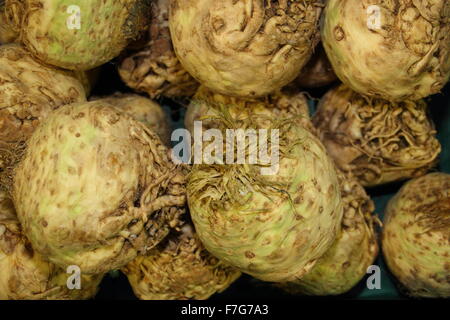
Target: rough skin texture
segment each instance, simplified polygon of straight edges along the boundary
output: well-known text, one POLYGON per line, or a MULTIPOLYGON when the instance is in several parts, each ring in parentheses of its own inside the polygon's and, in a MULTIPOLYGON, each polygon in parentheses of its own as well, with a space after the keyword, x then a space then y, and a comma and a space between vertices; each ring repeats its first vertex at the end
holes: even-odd
POLYGON ((26 300, 49 299, 55 300, 70 299, 87 299, 91 298, 96 294, 98 286, 103 276, 99 275, 90 276, 88 275, 82 275, 81 282, 81 289, 70 290, 67 286, 67 281, 70 274, 50 263, 44 260, 44 258, 33 250, 29 242, 22 233, 12 202, 4 192, 0 192, 0 300, 26 300))
POLYGON ((325 16, 321 34, 325 49, 337 75, 343 82, 359 93, 392 101, 417 100, 439 92, 450 78, 450 1, 443 0, 328 0, 324 14, 325 16), (378 6, 380 14, 379 29, 377 25, 376 12, 369 6, 378 6))
POLYGON ((6 0, 7 11, 15 10, 16 29, 20 31, 20 39, 33 54, 34 56, 48 64, 71 70, 85 70, 92 69, 109 61, 120 54, 129 42, 137 38, 148 24, 149 0, 96 0, 82 1, 62 0, 6 0), (71 5, 77 5, 80 9, 81 18, 79 30, 75 23, 71 26, 71 17, 76 13, 68 11, 71 5))
POLYGON ((138 50, 134 52, 130 52, 122 61, 119 67, 119 73, 123 81, 131 88, 140 92, 145 92, 152 98, 163 96, 172 98, 187 97, 194 95, 198 87, 198 82, 194 80, 187 71, 183 68, 174 51, 170 34, 168 20, 169 0, 156 0, 152 2, 152 18, 148 33, 148 40, 146 44, 138 50))
MULTIPOLYGON (((303 126, 307 127, 308 129, 312 127, 311 119, 309 113, 308 102, 304 94, 297 91, 291 90, 291 88, 280 91, 262 99, 254 100, 246 100, 227 96, 212 92, 205 87, 201 86, 194 97, 187 109, 184 121, 185 126, 192 134, 194 129, 194 121, 202 121, 202 125, 204 129, 208 129, 214 126, 214 122, 211 123, 208 117, 215 114, 214 109, 209 106, 208 101, 212 101, 217 104, 226 105, 239 105, 243 110, 247 106, 255 110, 259 114, 264 114, 269 117, 284 118, 291 116, 297 116, 299 121, 301 121, 303 126)), ((241 115, 244 119, 249 116, 244 111, 241 115)))
POLYGON ((228 95, 240 97, 260 97, 271 93, 293 81, 298 75, 311 56, 314 48, 318 41, 318 21, 323 5, 321 0, 269 0, 222 0, 218 1, 200 0, 173 0, 171 3, 169 24, 175 51, 182 64, 193 77, 213 91, 228 95))
POLYGON ((67 105, 57 110, 36 130, 29 141, 25 156, 17 168, 14 183, 13 197, 18 216, 25 233, 36 251, 48 257, 50 261, 60 266, 77 265, 85 273, 100 273, 119 268, 131 261, 139 253, 145 253, 159 243, 169 232, 171 228, 177 226, 179 216, 184 213, 185 197, 184 176, 180 168, 172 163, 167 150, 155 133, 122 111, 105 102, 95 102, 67 105))
POLYGON ((365 98, 345 86, 341 85, 327 93, 320 102, 316 113, 313 117, 313 122, 317 128, 321 139, 327 148, 328 152, 335 160, 339 168, 346 172, 352 172, 363 186, 375 186, 390 182, 421 176, 431 169, 436 163, 441 149, 432 120, 428 116, 426 103, 422 100, 415 102, 406 102, 391 103, 385 100, 370 98, 365 98))
POLYGON ((379 251, 375 229, 375 223, 379 220, 373 215, 375 208, 374 204, 361 185, 351 176, 340 173, 339 176, 342 199, 344 206, 344 216, 342 222, 342 231, 331 248, 320 258, 312 270, 299 280, 294 282, 280 285, 282 288, 291 293, 296 294, 319 295, 337 295, 345 293, 355 286, 366 274, 368 268, 374 261, 379 251))
POLYGON ((322 45, 318 45, 314 54, 310 60, 305 66, 302 70, 300 75, 296 79, 292 84, 303 88, 317 88, 326 86, 331 84, 337 81, 337 77, 333 70, 331 65, 327 57, 322 45))
POLYGON ((388 266, 391 271, 411 296, 422 297, 431 297, 450 298, 450 175, 442 173, 432 173, 413 180, 404 185, 394 198, 389 201, 385 214, 382 242, 383 253, 388 266))
POLYGON ((118 93, 107 97, 91 99, 92 100, 100 100, 113 105, 129 114, 135 119, 139 121, 152 130, 159 136, 166 146, 170 146, 171 131, 169 122, 165 113, 161 106, 157 103, 149 99, 136 94, 125 94, 118 93))
POLYGON ((20 157, 23 145, 33 132, 39 123, 46 119, 51 112, 63 105, 86 101, 86 94, 82 85, 76 78, 73 73, 42 65, 33 59, 29 53, 21 46, 17 44, 0 45, 0 177, 2 188, 9 190, 11 183, 11 171, 20 157))
MULTIPOLYGON (((279 282, 292 281, 301 277, 309 271, 320 257, 330 248, 340 230, 342 214, 342 206, 338 182, 334 165, 327 155, 324 147, 316 137, 303 128, 302 121, 305 117, 300 113, 295 114, 272 113, 269 108, 263 109, 259 103, 253 104, 244 101, 233 104, 224 104, 222 99, 215 100, 213 95, 200 95, 195 97, 193 103, 203 103, 215 110, 207 110, 205 114, 214 113, 207 126, 221 130, 225 138, 225 129, 279 129, 280 148, 279 171, 274 175, 262 175, 258 164, 194 164, 191 172, 188 177, 188 204, 197 233, 206 249, 221 260, 256 278, 264 281, 279 282)), ((247 138, 245 148, 247 154, 250 146, 247 138)), ((234 150, 236 156, 236 142, 234 150)))
POLYGON ((5 6, 4 0, 0 0, 0 45, 9 43, 13 42, 17 39, 18 35, 18 33, 10 25, 8 16, 6 15, 5 6))
POLYGON ((217 292, 221 292, 228 288, 242 273, 226 265, 207 252, 195 233, 192 225, 188 223, 182 227, 180 231, 168 236, 164 242, 150 252, 146 257, 140 256, 134 260, 122 269, 127 276, 135 294, 141 299, 146 300, 205 300, 217 292))

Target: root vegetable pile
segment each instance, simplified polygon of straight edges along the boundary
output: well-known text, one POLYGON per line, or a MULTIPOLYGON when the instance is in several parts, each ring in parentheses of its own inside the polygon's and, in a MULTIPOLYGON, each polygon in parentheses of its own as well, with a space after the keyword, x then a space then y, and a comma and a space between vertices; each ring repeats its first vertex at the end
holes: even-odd
MULTIPOLYGON (((302 126, 301 118, 294 114, 275 117, 275 113, 257 103, 237 103, 228 105, 213 96, 201 95, 194 97, 207 107, 205 114, 212 113, 209 127, 224 132, 228 129, 275 129, 279 131, 280 156, 278 170, 272 175, 261 174, 262 162, 253 165, 231 164, 194 164, 188 178, 187 190, 190 212, 199 237, 208 251, 234 267, 261 280, 276 282, 287 281, 302 277, 330 247, 338 234, 342 217, 342 205, 337 176, 332 160, 326 156, 325 148, 317 138, 302 126)), ((251 148, 246 143, 246 153, 251 148)))
MULTIPOLYGON (((450 298, 450 181, 447 163, 450 145, 449 133, 450 23, 450 0, 0 0, 0 299, 66 300, 132 296, 142 300, 191 300, 270 297, 318 296, 391 298, 402 297, 450 298)), ((271 314, 271 305, 239 306, 233 313, 271 314)), ((209 308, 188 304, 180 313, 198 314, 209 308)))

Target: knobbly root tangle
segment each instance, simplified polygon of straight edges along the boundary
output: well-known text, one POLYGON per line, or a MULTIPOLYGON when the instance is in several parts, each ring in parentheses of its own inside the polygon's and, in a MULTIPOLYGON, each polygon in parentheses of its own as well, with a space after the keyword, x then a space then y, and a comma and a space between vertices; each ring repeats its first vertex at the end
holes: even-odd
POLYGON ((322 140, 339 167, 346 172, 352 172, 364 186, 373 186, 423 175, 435 165, 441 149, 432 120, 429 118, 427 105, 425 101, 391 103, 385 100, 365 97, 356 93, 343 84, 327 93, 320 103, 317 111, 313 118, 313 122, 317 128, 322 140))
POLYGON ((169 13, 169 0, 158 0, 152 2, 151 18, 151 23, 148 29, 146 43, 130 50, 122 60, 119 69, 119 73, 122 79, 128 86, 137 91, 146 93, 152 98, 156 98, 160 96, 166 96, 171 98, 190 97, 197 91, 198 84, 183 67, 175 54, 172 44, 168 23, 169 13))
POLYGON ((10 143, 0 142, 0 192, 4 192, 10 196, 12 195, 12 188, 14 176, 14 171, 16 167, 22 158, 25 152, 26 148, 26 143, 24 142, 10 143))
POLYGON ((167 300, 206 299, 217 292, 221 292, 234 282, 240 275, 239 271, 225 264, 207 252, 195 232, 191 222, 184 222, 178 231, 173 230, 160 244, 149 252, 147 256, 140 256, 128 264, 122 271, 126 274, 135 293, 140 299, 151 300, 167 300))
MULTIPOLYGON (((187 192, 190 212, 198 234, 206 249, 218 258, 243 272, 265 281, 282 282, 301 277, 313 267, 316 261, 331 245, 339 231, 342 212, 340 196, 335 169, 319 140, 302 125, 305 114, 301 112, 272 111, 268 104, 240 100, 236 98, 236 103, 226 104, 227 98, 213 95, 203 95, 207 100, 201 100, 200 95, 195 97, 188 111, 198 103, 207 109, 198 113, 205 127, 219 130, 224 138, 225 129, 260 129, 279 130, 279 169, 272 175, 263 175, 260 170, 265 166, 257 161, 253 164, 235 164, 208 163, 194 164, 188 176, 187 192), (306 227, 316 232, 302 232, 306 227)), ((246 156, 254 147, 248 141, 244 141, 246 156)), ((237 154, 237 143, 230 148, 234 152, 233 156, 237 154)))

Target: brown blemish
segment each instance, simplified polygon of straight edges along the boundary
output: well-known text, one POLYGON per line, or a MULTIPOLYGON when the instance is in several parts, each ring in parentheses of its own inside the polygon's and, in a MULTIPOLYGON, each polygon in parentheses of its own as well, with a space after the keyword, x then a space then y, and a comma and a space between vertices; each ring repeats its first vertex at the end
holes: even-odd
POLYGON ((245 254, 246 257, 250 259, 251 259, 255 257, 255 254, 250 251, 246 251, 245 254))
POLYGON ((341 40, 345 39, 345 33, 341 26, 336 26, 333 31, 335 39, 338 41, 343 41, 341 40))

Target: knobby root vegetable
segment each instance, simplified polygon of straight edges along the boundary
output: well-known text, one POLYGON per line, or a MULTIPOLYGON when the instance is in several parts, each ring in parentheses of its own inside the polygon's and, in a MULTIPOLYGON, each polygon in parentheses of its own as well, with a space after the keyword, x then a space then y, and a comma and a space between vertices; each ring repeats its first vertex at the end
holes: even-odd
POLYGON ((147 0, 97 0, 68 2, 64 0, 6 0, 6 10, 9 15, 13 16, 16 23, 15 28, 20 31, 20 39, 35 57, 48 64, 67 69, 83 71, 95 68, 109 61, 119 55, 129 42, 139 37, 142 31, 147 27, 151 3, 147 0))
MULTIPOLYGON (((219 130, 226 137, 226 130, 249 129, 257 130, 260 139, 265 136, 258 130, 267 129, 268 142, 254 145, 249 138, 236 143, 225 141, 225 149, 216 149, 211 155, 217 157, 221 150, 229 161, 223 164, 208 157, 209 144, 203 147, 203 162, 194 164, 188 178, 187 188, 189 209, 198 235, 208 251, 219 259, 260 280, 278 282, 292 281, 301 277, 313 268, 318 259, 330 248, 340 230, 342 215, 342 206, 338 181, 334 165, 319 140, 302 126, 303 114, 272 113, 270 108, 263 109, 260 103, 239 102, 232 104, 224 104, 225 97, 216 101, 215 95, 204 95, 200 92, 192 102, 206 105, 211 110, 206 110, 207 126, 219 130), (260 156, 254 161, 250 161, 251 155, 265 149, 273 161, 260 156), (239 155, 242 151, 245 156, 244 164, 239 164, 239 155), (279 157, 274 156, 275 145, 279 145, 279 157), (269 165, 275 166, 271 172, 262 172, 269 165), (234 160, 234 164, 229 163, 230 158, 234 160), (277 131, 279 139, 274 138, 277 131)), ((230 131, 238 135, 238 131, 230 131)))
POLYGON ((330 91, 323 97, 313 118, 313 122, 317 128, 321 139, 327 148, 329 153, 344 172, 353 172, 361 184, 368 187, 423 175, 435 165, 441 149, 432 120, 428 116, 426 103, 422 100, 415 102, 409 101, 393 103, 380 99, 366 98, 342 85, 330 91))
POLYGON ((119 69, 119 73, 123 81, 131 88, 140 92, 145 92, 152 98, 156 98, 160 96, 164 96, 172 98, 189 97, 195 94, 198 87, 198 82, 185 70, 176 56, 173 47, 168 24, 169 6, 169 0, 155 0, 152 4, 152 18, 148 33, 148 42, 138 50, 131 51, 121 62, 119 69))
POLYGON ((24 145, 39 123, 46 119, 53 110, 67 104, 86 101, 86 94, 82 85, 76 78, 73 73, 64 71, 51 67, 45 66, 34 60, 28 52, 21 46, 17 44, 0 45, 0 181, 3 189, 9 190, 11 186, 12 170, 21 156, 24 145))
POLYGON ((135 294, 142 300, 202 300, 207 299, 217 292, 221 292, 228 288, 242 273, 226 265, 207 252, 195 233, 194 228, 189 222, 182 226, 180 231, 170 235, 146 256, 140 256, 131 262, 122 270, 126 274, 135 294))
POLYGON ((431 297, 450 298, 450 174, 436 172, 407 182, 395 196, 389 201, 385 214, 382 241, 383 254, 389 268, 409 295, 419 297, 431 297))
POLYGON ((135 119, 142 123, 157 134, 166 146, 170 146, 171 133, 169 121, 162 107, 157 103, 147 98, 134 94, 125 94, 117 93, 113 95, 105 97, 92 99, 90 100, 100 100, 110 104, 124 111, 129 114, 135 119))
POLYGON ((334 70, 341 81, 359 93, 392 101, 417 100, 439 92, 450 78, 450 2, 446 0, 346 0, 328 0, 324 15, 324 21, 321 34, 323 43, 334 70))
POLYGON ((171 228, 177 228, 179 216, 185 212, 185 180, 182 168, 171 161, 168 150, 154 132, 122 111, 104 102, 96 101, 64 106, 51 114, 44 123, 39 126, 29 140, 25 155, 15 170, 13 198, 17 213, 25 234, 29 239, 35 250, 59 266, 77 265, 83 273, 94 274, 120 268, 140 254, 144 254, 159 243, 169 232, 171 228))
POLYGON ((342 222, 342 230, 332 246, 318 261, 312 270, 299 280, 293 282, 279 285, 285 290, 294 294, 321 295, 339 295, 347 292, 355 286, 366 274, 368 268, 374 261, 379 251, 375 229, 375 225, 378 221, 377 217, 373 215, 375 208, 374 204, 363 188, 352 176, 339 173, 340 188, 344 207, 344 214, 342 222))
POLYGON ((169 25, 175 51, 185 69, 196 79, 211 90, 223 94, 239 97, 260 97, 271 93, 293 81, 310 58, 315 47, 319 40, 318 22, 323 6, 322 0, 298 0, 284 1, 252 0, 248 1, 222 0, 218 1, 200 0, 172 0, 170 10, 169 25))
POLYGON ((68 299, 87 299, 92 298, 96 293, 103 275, 85 275, 81 274, 80 285, 79 289, 69 289, 68 284, 71 284, 70 277, 73 273, 66 273, 66 271, 45 260, 41 255, 34 251, 30 243, 22 233, 11 199, 4 192, 0 192, 0 300, 26 300, 49 299, 55 300, 68 299))

